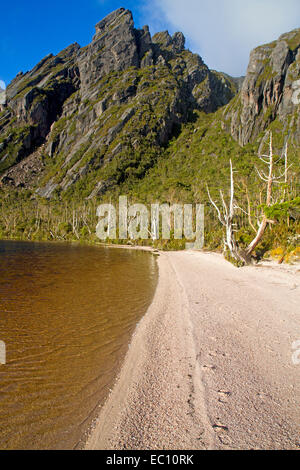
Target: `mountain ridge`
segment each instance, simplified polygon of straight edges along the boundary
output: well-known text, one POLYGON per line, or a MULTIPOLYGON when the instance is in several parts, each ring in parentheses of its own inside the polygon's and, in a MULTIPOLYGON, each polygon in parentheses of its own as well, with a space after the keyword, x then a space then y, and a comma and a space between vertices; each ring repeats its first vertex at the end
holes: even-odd
POLYGON ((300 142, 300 115, 299 111, 300 97, 300 28, 281 35, 278 40, 255 48, 251 53, 246 76, 239 95, 234 105, 224 109, 224 116, 228 122, 227 129, 238 142, 243 145, 255 140, 261 132, 266 130, 271 123, 277 119, 282 125, 282 131, 292 137, 299 146, 300 142))
MULTIPOLYGON (((97 241, 94 229, 97 225, 96 206, 101 202, 117 202, 119 196, 126 194, 130 202, 204 203, 206 215, 206 248, 222 250, 223 231, 208 200, 207 185, 215 201, 219 198, 221 189, 226 198, 230 181, 229 160, 233 162, 237 204, 244 209, 237 216, 237 244, 245 247, 253 237, 253 223, 261 214, 264 200, 265 184, 257 176, 258 150, 266 140, 266 133, 272 132, 274 155, 278 156, 278 172, 284 172, 284 163, 279 157, 287 141, 288 147, 287 183, 273 188, 274 223, 257 249, 257 258, 275 246, 283 256, 297 246, 299 227, 299 92, 300 84, 299 63, 300 29, 284 34, 278 41, 258 47, 252 51, 246 77, 234 78, 208 68, 200 56, 185 49, 185 37, 179 32, 172 36, 165 30, 151 37, 148 26, 136 30, 130 10, 121 9, 114 12, 96 25, 96 31, 90 44, 82 48, 76 42, 56 55, 49 54, 26 74, 20 73, 7 87, 7 101, 0 110, 0 237, 39 240, 72 240, 97 241)), ((184 240, 159 241, 156 247, 184 248, 184 240)))
MULTIPOLYGON (((101 155, 92 157, 92 167, 98 158, 107 157, 108 161, 123 149, 120 137, 130 140, 129 132, 124 134, 123 129, 138 113, 146 121, 144 126, 140 126, 141 119, 137 119, 134 128, 141 127, 134 140, 129 143, 130 151, 134 151, 151 134, 153 147, 166 145, 181 124, 190 120, 194 110, 212 112, 230 101, 237 91, 235 82, 220 72, 210 71, 199 56, 185 49, 185 39, 182 33, 175 33, 172 38, 167 31, 155 34, 152 39, 147 25, 139 30, 135 29, 131 11, 122 8, 110 14, 96 25, 96 32, 91 43, 82 49, 76 42, 55 56, 50 54, 43 59, 30 71, 25 74, 20 73, 7 88, 7 105, 0 117, 0 172, 4 173, 1 183, 15 185, 9 170, 24 159, 33 155, 42 145, 48 157, 52 158, 63 152, 69 156, 76 153, 82 146, 86 146, 81 157, 89 151, 99 150, 101 155), (106 135, 97 130, 106 124, 102 121, 112 121, 106 135), (68 137, 71 133, 79 134, 73 146, 68 137), (62 120, 69 121, 71 116, 72 122, 68 128, 62 120), (119 113, 116 107, 124 111, 119 113), (94 142, 89 146, 89 139, 94 142)), ((48 197, 58 188, 63 191, 89 171, 89 162, 78 166, 79 158, 74 157, 73 169, 68 167, 67 159, 59 164, 68 168, 67 182, 65 174, 57 184, 51 180, 38 189, 41 196, 48 197)), ((41 172, 44 167, 41 158, 35 170, 41 172)))

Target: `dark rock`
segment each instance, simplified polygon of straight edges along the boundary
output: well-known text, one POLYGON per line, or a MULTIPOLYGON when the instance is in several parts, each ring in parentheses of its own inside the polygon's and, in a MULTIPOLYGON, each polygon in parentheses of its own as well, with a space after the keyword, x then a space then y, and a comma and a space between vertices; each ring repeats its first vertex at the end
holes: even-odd
MULTIPOLYGON (((300 28, 281 36, 278 41, 254 49, 251 53, 247 74, 243 83, 239 100, 229 116, 231 120, 231 132, 233 136, 242 146, 253 140, 266 129, 271 122, 277 118, 286 126, 289 120, 287 117, 299 112, 297 94, 300 87, 300 56, 299 52, 300 42, 300 28)), ((300 127, 294 119, 293 124, 289 130, 300 143, 300 127)))
MULTIPOLYGON (((55 177, 49 179, 48 183, 37 190, 40 196, 50 198, 56 189, 65 190, 85 178, 87 174, 100 168, 115 159, 122 158, 127 152, 140 152, 146 141, 150 148, 167 144, 183 123, 189 120, 194 110, 210 112, 227 103, 235 95, 235 88, 230 78, 210 71, 199 56, 185 50, 185 39, 182 33, 176 32, 172 38, 167 31, 156 34, 152 39, 148 27, 135 29, 131 11, 121 8, 106 17, 96 25, 96 32, 91 43, 82 49, 76 42, 54 56, 50 53, 32 70, 16 77, 8 87, 8 113, 1 117, 0 128, 1 144, 0 161, 5 171, 14 171, 12 179, 19 185, 38 184, 40 173, 49 171, 47 167, 36 165, 32 171, 30 157, 41 150, 54 160, 59 156, 60 167, 55 177), (23 132, 11 132, 11 123, 23 132), (7 161, 12 162, 11 168, 4 167, 7 161), (21 173, 29 176, 22 179, 21 173)), ((114 178, 108 177, 108 182, 102 181, 95 187, 91 197, 102 195, 110 186, 126 176, 126 167, 114 178)), ((155 158, 148 160, 154 164, 155 158)))
POLYGON ((137 30, 136 33, 139 60, 142 61, 146 54, 148 53, 153 54, 151 37, 148 26, 144 26, 141 30, 137 30))
POLYGON ((175 51, 175 52, 179 53, 183 51, 185 48, 185 41, 186 41, 184 36, 181 32, 177 32, 173 35, 172 39, 173 47, 175 51))
POLYGON ((124 70, 132 66, 139 67, 139 54, 132 13, 128 10, 122 8, 105 17, 106 18, 96 25, 96 33, 91 44, 80 51, 78 58, 78 62, 83 92, 89 87, 106 75, 113 71, 119 71, 124 70))
POLYGON ((172 37, 170 35, 168 31, 164 31, 155 34, 152 40, 154 44, 158 44, 160 46, 164 48, 167 48, 173 45, 172 37))
POLYGON ((96 35, 101 34, 102 34, 108 31, 113 27, 115 20, 118 20, 125 12, 125 14, 130 13, 129 11, 124 9, 125 8, 119 8, 108 15, 95 26, 96 30, 96 35))

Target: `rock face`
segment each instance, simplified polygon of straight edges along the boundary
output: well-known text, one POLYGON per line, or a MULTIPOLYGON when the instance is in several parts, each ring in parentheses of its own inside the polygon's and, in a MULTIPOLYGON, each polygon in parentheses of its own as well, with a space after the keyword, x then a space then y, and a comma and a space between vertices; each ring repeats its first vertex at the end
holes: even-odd
POLYGON ((80 186, 86 197, 103 194, 107 187, 125 180, 130 173, 142 177, 149 167, 155 163, 160 146, 166 145, 178 130, 179 126, 192 118, 194 110, 213 112, 230 101, 236 93, 237 87, 230 77, 209 70, 200 57, 185 49, 185 39, 182 33, 175 33, 172 38, 167 31, 156 34, 152 39, 147 25, 140 29, 135 29, 131 11, 120 8, 98 23, 92 42, 84 48, 75 43, 56 56, 48 55, 32 70, 24 74, 20 72, 7 89, 7 104, 0 115, 0 175, 3 184, 35 187, 41 196, 51 197, 54 191, 66 192, 80 186), (18 172, 24 172, 21 178, 18 172))
POLYGON ((284 132, 290 132, 296 142, 300 143, 300 116, 299 112, 300 96, 300 28, 280 36, 278 40, 266 45, 258 47, 251 52, 250 61, 245 79, 239 96, 233 106, 229 105, 224 114, 226 119, 230 121, 230 130, 233 136, 242 146, 252 141, 276 119, 282 123, 284 132))
POLYGON ((79 53, 78 60, 82 91, 88 93, 91 85, 103 77, 113 71, 121 71, 131 67, 139 67, 138 37, 135 31, 132 15, 130 11, 121 8, 108 16, 96 25, 96 33, 91 44, 79 53))
POLYGON ((2 105, 5 105, 6 101, 6 92, 5 90, 1 88, 1 85, 0 87, 0 107, 1 109, 2 105))

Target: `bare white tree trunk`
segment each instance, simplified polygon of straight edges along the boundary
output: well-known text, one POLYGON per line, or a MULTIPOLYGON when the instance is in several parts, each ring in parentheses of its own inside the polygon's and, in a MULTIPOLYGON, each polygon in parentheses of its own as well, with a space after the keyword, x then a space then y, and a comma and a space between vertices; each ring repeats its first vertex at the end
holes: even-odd
POLYGON ((221 190, 220 192, 223 208, 222 213, 213 200, 212 199, 208 187, 207 188, 209 198, 211 203, 217 211, 219 220, 225 228, 224 251, 229 250, 230 254, 235 260, 240 262, 244 262, 243 258, 239 251, 235 238, 234 233, 234 222, 235 210, 236 208, 234 204, 234 182, 232 161, 230 159, 230 178, 231 182, 230 189, 230 203, 228 208, 224 198, 223 192, 221 190))
POLYGON ((80 239, 77 229, 78 222, 76 212, 77 211, 73 210, 73 219, 72 224, 73 232, 79 241, 79 237, 80 239))
MULTIPOLYGON (((255 249, 262 239, 268 225, 275 222, 267 219, 267 216, 262 211, 261 219, 258 224, 258 229, 254 238, 248 246, 245 251, 239 249, 235 239, 234 220, 236 209, 244 211, 241 208, 234 204, 234 183, 232 162, 230 159, 230 177, 231 181, 230 194, 230 205, 228 210, 222 191, 220 193, 223 207, 223 211, 220 210, 212 199, 208 187, 207 188, 209 198, 211 203, 217 212, 219 220, 225 228, 225 233, 224 246, 229 250, 232 257, 236 260, 246 264, 250 263, 252 254, 255 249)), ((268 155, 259 155, 259 159, 268 166, 268 171, 267 175, 255 168, 261 180, 267 183, 266 202, 266 206, 269 207, 272 205, 272 191, 273 183, 279 183, 280 179, 284 177, 284 183, 286 184, 288 180, 288 173, 287 144, 285 145, 285 149, 278 161, 285 157, 285 170, 283 174, 279 176, 274 176, 274 163, 273 146, 272 133, 270 133, 269 147, 269 151, 268 155)), ((250 225, 254 230, 254 227, 251 221, 250 206, 250 201, 247 193, 248 207, 248 216, 250 225)), ((259 153, 264 143, 263 139, 259 153)))
MULTIPOLYGON (((284 150, 278 161, 279 162, 284 156, 285 160, 285 168, 284 173, 278 176, 274 176, 274 165, 273 144, 272 133, 270 133, 269 148, 269 154, 260 156, 259 157, 262 162, 268 166, 268 176, 256 170, 261 180, 267 183, 266 207, 270 207, 272 204, 272 191, 273 183, 280 183, 280 181, 284 176, 284 182, 286 185, 288 178, 288 159, 287 154, 288 150, 287 141, 285 144, 284 150)), ((268 224, 274 224, 274 221, 268 220, 267 216, 263 212, 262 219, 259 225, 259 228, 254 239, 249 245, 246 250, 247 257, 251 255, 257 246, 260 242, 264 234, 268 224)), ((285 196, 285 189, 284 191, 284 198, 285 196)))

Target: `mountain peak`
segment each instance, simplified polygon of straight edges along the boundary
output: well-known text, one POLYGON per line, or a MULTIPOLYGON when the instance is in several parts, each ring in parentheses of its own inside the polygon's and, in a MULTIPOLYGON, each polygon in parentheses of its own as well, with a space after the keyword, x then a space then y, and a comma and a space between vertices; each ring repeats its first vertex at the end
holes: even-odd
MULTIPOLYGON (((0 165, 1 181, 14 186, 39 184, 38 194, 48 198, 57 190, 64 192, 91 177, 95 185, 87 196, 104 193, 111 184, 128 177, 125 163, 118 175, 113 168, 117 160, 126 162, 129 154, 143 152, 146 141, 153 155, 150 159, 153 163, 161 145, 166 145, 180 126, 191 118, 195 109, 210 113, 228 102, 236 92, 231 80, 222 75, 210 71, 199 56, 185 49, 185 37, 179 31, 172 36, 166 31, 159 33, 152 38, 147 25, 140 29, 135 28, 132 13, 121 7, 107 16, 96 25, 96 32, 91 43, 82 48, 76 43, 70 46, 56 56, 48 55, 32 70, 14 80, 8 88, 8 100, 0 125, 0 165), (41 183, 36 181, 44 164, 42 157, 45 153, 57 168, 55 179, 50 173, 47 164, 44 170, 45 176, 41 183), (100 178, 99 171, 108 171, 100 178)), ((142 175, 146 171, 147 165, 140 170, 142 175)))
POLYGON ((96 34, 100 33, 104 34, 103 33, 107 32, 119 24, 120 20, 124 22, 128 21, 133 24, 133 19, 132 12, 129 10, 124 9, 126 8, 119 8, 108 15, 102 20, 98 23, 96 25, 96 34))
POLYGON ((299 47, 300 39, 300 28, 297 28, 289 32, 282 34, 279 38, 280 41, 284 40, 285 41, 286 41, 290 49, 293 50, 297 47, 298 48, 299 47))
POLYGON ((252 142, 275 121, 283 133, 290 134, 296 142, 300 143, 300 118, 299 114, 300 94, 300 28, 283 34, 276 41, 256 47, 251 53, 248 68, 239 99, 231 111, 232 119, 230 125, 232 135, 242 145, 252 142))

